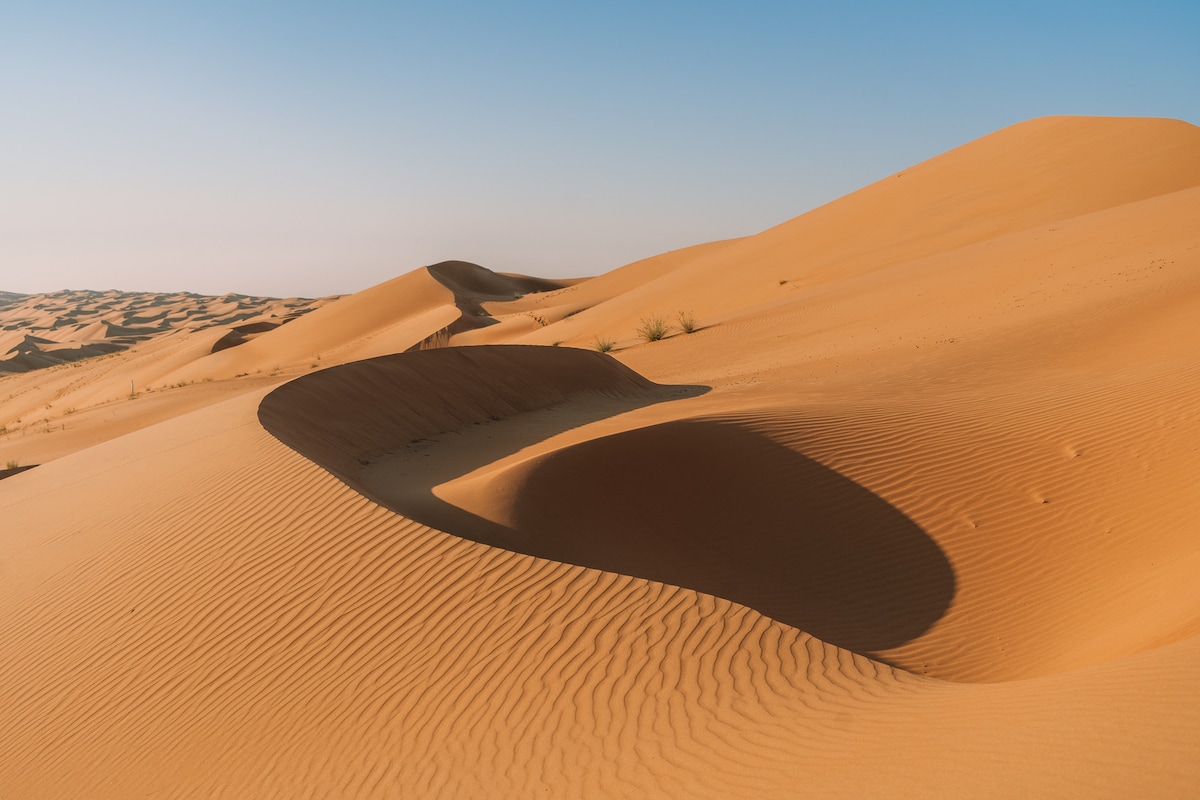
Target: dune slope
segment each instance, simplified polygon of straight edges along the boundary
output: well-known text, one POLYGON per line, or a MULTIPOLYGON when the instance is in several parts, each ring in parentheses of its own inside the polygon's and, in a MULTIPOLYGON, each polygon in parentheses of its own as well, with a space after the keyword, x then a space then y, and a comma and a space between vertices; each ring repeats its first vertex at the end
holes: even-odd
POLYGON ((0 794, 17 797, 1189 797, 1200 779, 1200 130, 1179 121, 1055 118, 1028 121, 945 154, 754 237, 678 250, 587 281, 557 284, 447 261, 259 331, 232 328, 159 337, 107 358, 2 378, 0 456, 34 469, 6 470, 0 483, 0 794), (695 314, 693 334, 642 342, 634 328, 647 315, 695 314), (245 341, 213 351, 231 330, 245 341))

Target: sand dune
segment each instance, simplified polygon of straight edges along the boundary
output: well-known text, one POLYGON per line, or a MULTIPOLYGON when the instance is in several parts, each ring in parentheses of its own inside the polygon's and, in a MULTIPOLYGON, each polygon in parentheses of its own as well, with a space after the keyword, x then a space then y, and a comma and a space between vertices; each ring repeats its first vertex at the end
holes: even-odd
MULTIPOLYGON (((793 310, 807 310, 834 288, 857 298, 884 290, 899 277, 885 273, 931 258, 952 259, 953 278, 976 295, 972 254, 952 255, 971 246, 984 248, 1019 234, 1048 236, 1061 223, 1200 185, 1200 128, 1171 120, 1061 118, 1036 119, 1001 131, 906 170, 760 234, 699 250, 692 259, 666 275, 628 289, 596 311, 593 325, 622 346, 637 344, 635 330, 641 318, 659 314, 669 319, 679 310, 691 311, 704 325, 749 317, 755 309, 788 306, 793 310)), ((540 331, 526 340, 545 344, 573 330, 540 331)), ((566 343, 589 345, 590 333, 565 338, 566 343)), ((993 278, 1006 287, 1013 281, 1001 270, 993 278)), ((1030 271, 1048 266, 1044 261, 1027 266, 1030 271)))
POLYGON ((125 350, 136 344, 176 330, 200 331, 225 327, 236 323, 287 322, 319 306, 321 301, 297 299, 282 300, 236 295, 209 297, 187 293, 174 294, 80 291, 61 291, 56 293, 27 296, 7 293, 0 297, 0 347, 6 356, 0 359, 0 373, 23 372, 125 350))
POLYGON ((431 351, 348 365, 284 385, 268 396, 260 406, 260 418, 269 432, 356 487, 412 519, 489 544, 542 557, 675 584, 736 600, 831 642, 860 652, 883 650, 913 639, 943 615, 953 594, 954 574, 938 549, 913 522, 852 481, 730 419, 669 422, 588 441, 534 458, 528 456, 528 445, 602 417, 695 393, 696 387, 652 390, 649 384, 596 353, 566 349, 485 347, 431 351), (518 466, 456 488, 445 485, 466 459, 493 465, 500 451, 518 448, 524 458, 518 466), (502 421, 523 415, 526 436, 514 436, 502 421), (456 446, 430 438, 446 432, 466 440, 456 446), (529 425, 527 414, 552 408, 540 424, 529 425))
POLYGON ((445 261, 280 322, 280 304, 210 299, 198 326, 185 298, 0 295, 2 334, 31 354, 145 335, 112 355, 0 377, 0 495, 0 786, 4 797, 756 797, 1190 797, 1200 776, 1200 538, 1200 448, 1200 129, 1172 120, 1044 118, 999 131, 757 235, 663 254, 585 281, 543 281, 445 261), (675 326, 663 341, 640 341, 638 322, 660 314, 675 326), (681 332, 677 311, 695 316, 692 335, 681 332), (592 351, 598 338, 615 342, 611 356, 592 351))

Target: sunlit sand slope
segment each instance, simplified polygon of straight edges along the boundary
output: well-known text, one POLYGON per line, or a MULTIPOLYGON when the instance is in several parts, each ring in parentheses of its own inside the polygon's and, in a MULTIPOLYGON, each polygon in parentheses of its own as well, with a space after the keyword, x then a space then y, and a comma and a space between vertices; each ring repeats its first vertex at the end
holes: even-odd
MULTIPOLYGON (((703 413, 753 414, 774 440, 850 478, 907 516, 939 546, 955 570, 955 596, 945 614, 921 637, 874 654, 909 669, 960 681, 1003 680, 1067 670, 1190 637, 1200 632, 1199 549, 1194 531, 1200 500, 1192 489, 1200 475, 1200 407, 1195 403, 1200 347, 1193 320, 1200 319, 1200 130, 1170 120, 1036 120, 992 135, 756 237, 734 242, 646 285, 672 299, 646 309, 669 317, 684 297, 715 310, 713 318, 697 314, 698 333, 649 344, 637 342, 628 314, 638 290, 587 311, 597 331, 628 330, 615 352, 624 362, 657 381, 713 385, 703 413), (838 216, 846 251, 836 264, 826 234, 838 216), (789 258, 800 267, 784 285, 771 279, 773 267, 789 258), (920 183, 904 206, 903 180, 935 175, 941 183, 920 183), (776 299, 737 308, 768 285, 776 299), (978 220, 959 218, 958 203, 971 205, 978 220), (889 210, 865 200, 893 196, 889 210), (865 254, 860 242, 874 237, 879 246, 865 254)), ((442 494, 513 519, 515 504, 488 498, 489 475, 442 494)), ((542 330, 540 339, 562 336, 569 321, 542 330)))
MULTIPOLYGON (((905 267, 933 258, 954 259, 942 268, 962 289, 1006 294, 1014 282, 1029 281, 1028 292, 1039 289, 1028 273, 1054 265, 1058 223, 1165 196, 1200 185, 1200 128, 1177 120, 1051 117, 1014 125, 912 167, 755 236, 665 255, 672 268, 551 329, 532 329, 526 340, 542 344, 560 340, 589 347, 597 334, 626 346, 638 343, 634 331, 641 319, 661 314, 672 325, 677 311, 691 311, 703 325, 745 318, 756 309, 788 305, 795 311, 822 313, 847 298, 864 310, 863 296, 878 298, 885 288, 898 292, 889 312, 911 302, 905 267), (1052 256, 1029 263, 1029 251, 995 269, 974 266, 979 252, 1022 235, 1041 239, 1033 254, 1052 256)), ((954 293, 944 298, 926 294, 923 313, 938 315, 926 321, 931 327, 947 309, 954 293)), ((1118 223, 1099 235, 1122 236, 1118 223)), ((548 305, 560 299, 551 294, 536 301, 548 305)), ((1101 241, 1094 241, 1091 251, 1102 258, 1101 241)), ((1141 244, 1152 248, 1155 239, 1141 236, 1141 244)))
MULTIPOLYGON (((898 672, 737 605, 689 590, 535 558, 441 534, 386 510, 268 435, 256 422, 259 397, 247 395, 0 482, 7 524, 0 662, 7 725, 0 731, 0 782, 17 797, 369 796, 688 795, 795 797, 796 787, 861 796, 951 793, 1001 797, 1024 791, 1119 796, 1144 785, 1137 767, 1148 760, 1179 765, 1165 787, 1180 787, 1196 777, 1187 757, 1197 727, 1195 715, 1168 698, 1196 695, 1196 672, 1178 668, 1200 655, 1191 643, 1063 677, 992 686, 953 685, 898 672), (74 501, 51 515, 46 505, 60 495, 74 501)), ((646 391, 602 368, 580 370, 614 398, 646 391)), ((481 388, 500 376, 480 368, 481 388)))

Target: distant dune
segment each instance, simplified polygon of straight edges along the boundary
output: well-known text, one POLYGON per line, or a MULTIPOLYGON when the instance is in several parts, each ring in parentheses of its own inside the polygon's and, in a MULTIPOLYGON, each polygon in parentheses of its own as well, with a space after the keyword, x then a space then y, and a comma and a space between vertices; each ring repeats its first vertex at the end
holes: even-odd
POLYGON ((23 798, 126 797, 1190 797, 1200 779, 1200 492, 1200 128, 1174 120, 1054 117, 1012 125, 756 235, 669 252, 584 281, 546 281, 450 261, 415 270, 354 295, 311 301, 72 292, 30 297, 0 293, 0 510, 0 795, 23 798))
POLYGON ((163 294, 108 291, 61 291, 47 294, 27 295, 0 292, 0 373, 25 372, 125 350, 134 345, 173 333, 229 330, 217 348, 243 343, 246 336, 286 323, 320 306, 324 302, 300 299, 282 300, 231 294, 215 298, 187 293, 163 294))

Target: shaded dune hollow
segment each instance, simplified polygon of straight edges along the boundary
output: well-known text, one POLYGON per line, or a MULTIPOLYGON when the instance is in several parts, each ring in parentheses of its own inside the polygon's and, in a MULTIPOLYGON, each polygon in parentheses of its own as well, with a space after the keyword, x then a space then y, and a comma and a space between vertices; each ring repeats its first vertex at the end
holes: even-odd
POLYGON ((865 487, 771 438, 748 418, 697 418, 666 421, 539 450, 538 443, 563 432, 635 408, 699 393, 698 387, 657 387, 611 358, 582 350, 537 347, 487 346, 406 353, 348 365, 294 380, 264 398, 259 419, 277 438, 374 500, 414 520, 454 535, 534 556, 684 587, 731 600, 841 647, 872 656, 921 636, 944 614, 955 594, 955 575, 943 552, 916 523, 865 487), (570 411, 504 432, 498 445, 487 447, 477 435, 468 447, 447 446, 427 438, 563 405, 570 411), (528 447, 533 455, 511 457, 528 447))

